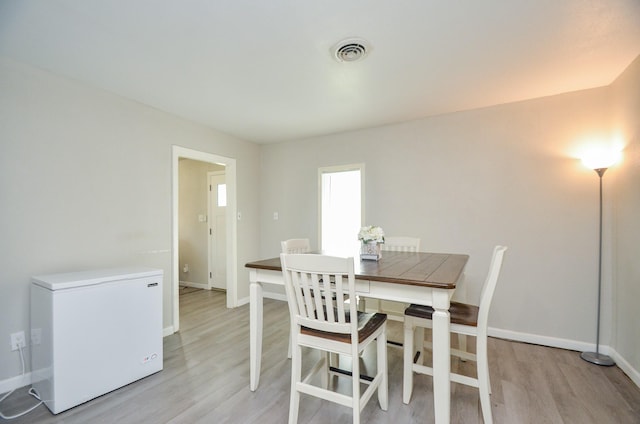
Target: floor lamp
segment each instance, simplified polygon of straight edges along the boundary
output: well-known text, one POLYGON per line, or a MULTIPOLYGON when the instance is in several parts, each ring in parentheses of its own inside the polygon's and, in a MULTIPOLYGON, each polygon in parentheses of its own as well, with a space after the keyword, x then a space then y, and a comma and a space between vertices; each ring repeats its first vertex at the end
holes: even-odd
POLYGON ((602 191, 602 178, 607 169, 617 161, 617 157, 609 155, 603 156, 597 156, 583 159, 583 163, 588 167, 595 170, 599 178, 599 246, 598 279, 598 286, 597 325, 596 352, 585 352, 581 353, 581 358, 586 361, 597 365, 606 366, 611 366, 615 365, 615 361, 610 356, 599 353, 600 323, 601 285, 602 279, 602 207, 603 202, 602 191))

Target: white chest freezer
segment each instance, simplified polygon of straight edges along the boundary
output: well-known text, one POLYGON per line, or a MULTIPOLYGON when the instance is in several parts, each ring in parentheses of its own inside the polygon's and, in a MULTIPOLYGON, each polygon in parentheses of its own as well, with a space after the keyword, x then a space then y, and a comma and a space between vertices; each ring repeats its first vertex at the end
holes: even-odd
POLYGON ((162 320, 162 270, 134 267, 47 275, 32 277, 31 294, 32 384, 52 413, 56 414, 163 369, 162 320))

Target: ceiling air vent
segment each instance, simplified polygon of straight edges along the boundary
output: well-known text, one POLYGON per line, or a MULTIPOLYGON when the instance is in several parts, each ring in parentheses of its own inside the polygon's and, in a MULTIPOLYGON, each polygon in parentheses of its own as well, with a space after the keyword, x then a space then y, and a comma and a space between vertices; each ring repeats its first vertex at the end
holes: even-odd
POLYGON ((357 38, 352 38, 341 41, 332 48, 335 59, 340 62, 353 62, 361 60, 366 56, 370 49, 369 45, 365 40, 357 38))

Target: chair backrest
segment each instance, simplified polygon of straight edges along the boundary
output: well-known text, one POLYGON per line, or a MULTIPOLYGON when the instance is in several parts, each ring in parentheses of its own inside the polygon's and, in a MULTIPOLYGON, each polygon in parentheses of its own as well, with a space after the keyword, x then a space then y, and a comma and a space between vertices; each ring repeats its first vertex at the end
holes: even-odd
POLYGON ((480 299, 478 315, 478 331, 486 332, 487 328, 489 311, 501 269, 505 252, 509 248, 505 246, 496 246, 494 249, 491 262, 489 269, 488 274, 482 289, 480 299))
POLYGON ((355 279, 353 258, 336 257, 316 254, 290 254, 282 253, 280 256, 288 303, 293 324, 334 333, 350 334, 357 339, 357 319, 351 320, 347 316, 357 317, 356 302, 344 302, 348 299, 356 299, 355 290, 355 279))
POLYGON ((420 238, 410 237, 385 237, 385 242, 381 246, 383 251, 411 252, 418 252, 420 248, 420 238))
POLYGON ((302 238, 298 239, 292 239, 286 240, 281 242, 281 253, 307 253, 311 251, 309 239, 307 238, 302 238))

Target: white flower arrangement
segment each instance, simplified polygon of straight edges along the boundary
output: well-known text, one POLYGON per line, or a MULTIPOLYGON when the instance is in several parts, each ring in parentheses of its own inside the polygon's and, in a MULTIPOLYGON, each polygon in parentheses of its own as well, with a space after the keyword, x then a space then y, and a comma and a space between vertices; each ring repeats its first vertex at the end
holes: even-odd
POLYGON ((364 243, 374 242, 379 243, 384 243, 384 232, 382 228, 377 226, 366 226, 361 228, 358 234, 358 240, 360 240, 364 243))

